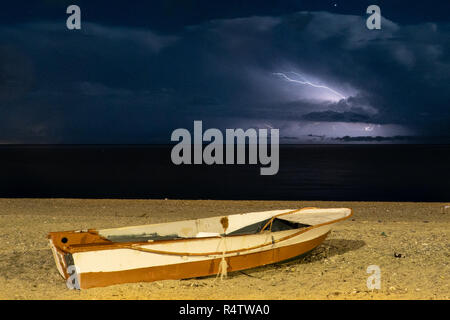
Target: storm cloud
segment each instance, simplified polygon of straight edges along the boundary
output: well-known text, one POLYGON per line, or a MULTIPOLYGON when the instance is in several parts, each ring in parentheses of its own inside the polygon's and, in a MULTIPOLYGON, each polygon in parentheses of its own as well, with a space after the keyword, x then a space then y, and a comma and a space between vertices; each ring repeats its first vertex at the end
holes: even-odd
MULTIPOLYGON (((191 128, 193 120, 202 120, 210 128, 279 126, 281 135, 306 143, 311 135, 322 135, 333 139, 341 137, 450 136, 450 24, 444 21, 403 24, 383 17, 382 30, 368 30, 365 25, 365 11, 359 15, 314 11, 304 11, 285 14, 249 16, 234 18, 206 19, 196 24, 188 24, 168 33, 144 26, 124 25, 115 26, 85 20, 80 31, 70 31, 56 21, 38 21, 0 26, 0 110, 1 142, 28 143, 137 143, 169 142, 171 131, 179 127, 191 128), (281 77, 276 73, 285 73, 293 82, 281 77)), ((384 137, 365 140, 385 141, 384 137)), ((337 140, 345 142, 352 138, 337 140)))

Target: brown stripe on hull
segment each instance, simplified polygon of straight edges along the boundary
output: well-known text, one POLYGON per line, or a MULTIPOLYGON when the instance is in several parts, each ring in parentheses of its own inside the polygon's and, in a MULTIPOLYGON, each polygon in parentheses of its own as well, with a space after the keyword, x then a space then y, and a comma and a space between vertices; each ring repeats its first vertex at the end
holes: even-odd
MULTIPOLYGON (((214 275, 218 273, 221 258, 208 260, 143 268, 110 272, 99 272, 81 273, 80 278, 81 288, 84 289, 95 287, 102 287, 116 284, 138 282, 150 282, 160 280, 191 278, 203 276, 214 275)), ((254 253, 229 257, 226 258, 228 266, 227 272, 242 270, 269 264, 286 260, 299 256, 313 249, 322 243, 330 232, 314 239, 296 244, 254 253)))

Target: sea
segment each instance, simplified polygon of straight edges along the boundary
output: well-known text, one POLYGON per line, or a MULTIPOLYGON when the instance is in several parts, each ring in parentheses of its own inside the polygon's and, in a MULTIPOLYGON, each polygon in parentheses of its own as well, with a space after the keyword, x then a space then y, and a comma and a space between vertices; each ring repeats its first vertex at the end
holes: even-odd
POLYGON ((0 145, 0 197, 67 198, 185 199, 228 199, 273 200, 400 201, 433 201, 450 202, 450 145, 343 144, 339 145, 281 145, 279 152, 279 172, 275 175, 260 175, 261 164, 220 165, 192 164, 174 165, 171 159, 172 145, 0 145))

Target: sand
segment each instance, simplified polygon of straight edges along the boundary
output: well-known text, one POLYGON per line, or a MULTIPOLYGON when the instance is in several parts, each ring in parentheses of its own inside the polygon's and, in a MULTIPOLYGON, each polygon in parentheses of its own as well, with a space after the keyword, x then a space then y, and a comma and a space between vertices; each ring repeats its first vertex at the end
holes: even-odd
POLYGON ((33 199, 0 199, 0 299, 446 299, 450 299, 449 262, 450 208, 444 210, 445 203, 328 202, 294 201, 135 200, 33 199), (104 228, 153 223, 273 209, 297 208, 306 206, 329 207, 349 207, 354 209, 354 216, 336 226, 323 244, 304 257, 291 261, 228 274, 228 278, 222 281, 211 277, 183 280, 170 280, 147 283, 126 284, 85 290, 69 290, 57 270, 46 238, 47 232, 91 228, 104 228), (367 289, 368 265, 379 265, 381 272, 381 289, 367 289))

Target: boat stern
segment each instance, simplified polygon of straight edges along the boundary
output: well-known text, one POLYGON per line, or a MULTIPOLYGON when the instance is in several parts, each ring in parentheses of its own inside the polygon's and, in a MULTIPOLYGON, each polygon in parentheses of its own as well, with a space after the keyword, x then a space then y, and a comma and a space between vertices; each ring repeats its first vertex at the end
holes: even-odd
POLYGON ((72 248, 81 245, 89 243, 94 244, 112 243, 110 241, 99 236, 96 230, 87 230, 85 231, 75 231, 53 232, 49 233, 47 237, 57 269, 60 274, 65 280, 69 280, 69 278, 77 277, 76 268, 72 254, 72 248))
POLYGON ((49 237, 49 242, 50 246, 57 269, 60 274, 64 279, 68 279, 67 264, 65 257, 68 253, 65 253, 56 246, 54 242, 54 239, 50 238, 49 237))

